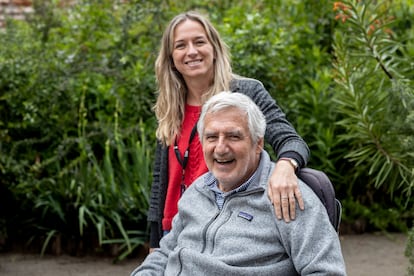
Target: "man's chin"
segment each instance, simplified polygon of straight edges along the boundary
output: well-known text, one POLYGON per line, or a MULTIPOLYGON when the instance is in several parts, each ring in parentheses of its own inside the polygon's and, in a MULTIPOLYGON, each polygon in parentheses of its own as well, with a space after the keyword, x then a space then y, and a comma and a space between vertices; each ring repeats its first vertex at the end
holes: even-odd
POLYGON ((219 184, 219 187, 221 191, 227 192, 233 189, 237 186, 237 183, 236 183, 227 177, 220 177, 218 178, 216 177, 219 184))

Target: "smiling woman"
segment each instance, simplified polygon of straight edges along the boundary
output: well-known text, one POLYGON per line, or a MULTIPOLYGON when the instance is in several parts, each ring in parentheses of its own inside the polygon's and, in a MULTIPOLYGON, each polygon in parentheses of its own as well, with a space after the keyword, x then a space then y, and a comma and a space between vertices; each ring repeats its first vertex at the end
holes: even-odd
POLYGON ((172 56, 176 70, 180 72, 186 83, 190 83, 187 95, 187 104, 197 106, 201 105, 202 101, 201 96, 203 95, 198 90, 204 87, 208 87, 213 77, 214 50, 212 46, 209 42, 202 25, 196 21, 186 20, 177 26, 174 32, 174 43, 172 56))

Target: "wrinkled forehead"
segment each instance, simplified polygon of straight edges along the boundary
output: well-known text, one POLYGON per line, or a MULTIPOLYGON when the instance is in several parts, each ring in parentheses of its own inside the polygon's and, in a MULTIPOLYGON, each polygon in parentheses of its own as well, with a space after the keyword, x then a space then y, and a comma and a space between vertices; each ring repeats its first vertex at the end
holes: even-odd
POLYGON ((212 106, 206 113, 204 120, 204 127, 205 129, 213 127, 218 128, 225 126, 227 129, 232 129, 247 130, 248 128, 247 120, 247 116, 246 112, 238 108, 234 107, 227 107, 216 109, 212 106))

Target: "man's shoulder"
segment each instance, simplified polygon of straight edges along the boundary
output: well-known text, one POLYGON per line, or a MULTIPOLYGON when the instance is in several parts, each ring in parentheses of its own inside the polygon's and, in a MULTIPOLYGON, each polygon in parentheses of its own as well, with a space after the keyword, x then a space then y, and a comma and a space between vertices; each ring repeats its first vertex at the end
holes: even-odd
POLYGON ((206 190, 207 186, 206 182, 205 181, 206 177, 211 173, 207 172, 206 172, 195 179, 192 183, 187 190, 195 190, 199 191, 202 190, 206 190))

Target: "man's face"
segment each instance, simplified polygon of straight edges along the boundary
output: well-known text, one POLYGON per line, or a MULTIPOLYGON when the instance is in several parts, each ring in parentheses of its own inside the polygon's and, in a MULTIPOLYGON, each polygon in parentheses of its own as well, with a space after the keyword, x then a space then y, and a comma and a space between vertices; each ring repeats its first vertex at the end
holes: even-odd
POLYGON ((242 184, 253 174, 257 167, 260 159, 260 155, 263 145, 263 138, 256 144, 253 143, 248 127, 246 114, 236 108, 229 108, 218 112, 206 114, 204 122, 204 134, 202 138, 202 143, 205 161, 209 170, 217 179, 219 183, 219 187, 222 191, 226 192, 236 188, 242 184))

